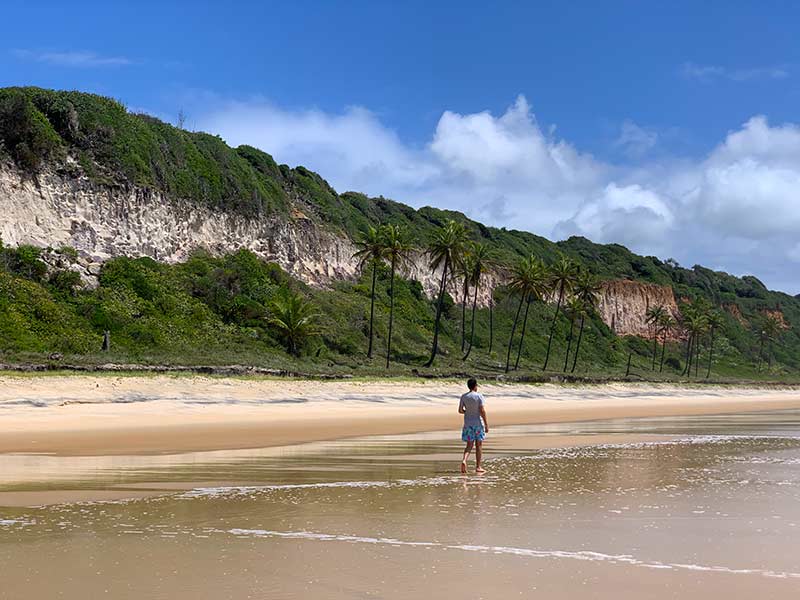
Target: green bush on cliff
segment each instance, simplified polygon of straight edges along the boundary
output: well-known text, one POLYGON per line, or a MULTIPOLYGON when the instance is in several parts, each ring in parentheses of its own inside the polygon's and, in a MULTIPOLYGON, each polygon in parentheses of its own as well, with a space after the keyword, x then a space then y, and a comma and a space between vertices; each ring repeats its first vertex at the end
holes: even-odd
POLYGON ((30 100, 23 92, 13 90, 0 90, 0 140, 11 157, 26 170, 37 170, 43 162, 63 152, 60 138, 45 116, 30 100))
POLYGON ((276 169, 264 169, 273 159, 253 148, 238 151, 230 148, 217 136, 181 130, 147 115, 130 114, 120 102, 99 96, 77 92, 58 92, 36 88, 8 88, 0 90, 0 138, 14 160, 25 170, 36 171, 48 160, 69 148, 86 172, 100 183, 126 183, 155 188, 177 198, 190 198, 208 205, 253 214, 286 210, 285 194, 275 182, 276 169))

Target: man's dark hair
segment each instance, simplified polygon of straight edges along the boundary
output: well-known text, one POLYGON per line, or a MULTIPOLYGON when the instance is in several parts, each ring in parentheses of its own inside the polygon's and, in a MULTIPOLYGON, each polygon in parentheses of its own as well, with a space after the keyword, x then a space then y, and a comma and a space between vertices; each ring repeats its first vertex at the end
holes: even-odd
POLYGON ((467 382, 468 389, 472 390, 473 389, 477 386, 477 380, 474 378, 470 378, 467 382))

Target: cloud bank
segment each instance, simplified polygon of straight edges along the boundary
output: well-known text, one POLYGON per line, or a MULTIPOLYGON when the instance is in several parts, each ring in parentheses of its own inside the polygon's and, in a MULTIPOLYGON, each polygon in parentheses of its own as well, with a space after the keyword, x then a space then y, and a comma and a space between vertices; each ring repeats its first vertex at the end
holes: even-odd
POLYGON ((659 141, 658 133, 626 120, 616 143, 629 157, 638 159, 635 165, 614 165, 586 153, 539 124, 525 97, 521 96, 503 114, 443 112, 428 142, 417 147, 406 143, 374 113, 362 107, 351 107, 336 115, 317 110, 289 111, 261 100, 225 103, 198 119, 198 128, 222 135, 232 145, 248 143, 268 151, 280 162, 306 166, 324 175, 338 191, 353 190, 389 197, 417 206, 430 205, 458 210, 489 224, 530 231, 557 239, 579 234, 598 242, 621 243, 640 253, 675 258, 684 265, 700 264, 738 274, 753 273, 772 287, 798 294, 800 286, 795 274, 800 268, 800 127, 792 124, 771 125, 764 116, 755 116, 731 132, 705 157, 647 160, 646 155, 659 141))

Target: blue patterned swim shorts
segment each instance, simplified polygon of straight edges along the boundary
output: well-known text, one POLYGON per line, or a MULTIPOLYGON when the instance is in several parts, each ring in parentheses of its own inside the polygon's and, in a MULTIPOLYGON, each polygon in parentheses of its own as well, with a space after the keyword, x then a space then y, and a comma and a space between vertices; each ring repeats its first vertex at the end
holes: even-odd
POLYGON ((483 425, 471 425, 469 426, 464 426, 462 429, 462 441, 467 442, 484 441, 485 437, 485 431, 483 425))

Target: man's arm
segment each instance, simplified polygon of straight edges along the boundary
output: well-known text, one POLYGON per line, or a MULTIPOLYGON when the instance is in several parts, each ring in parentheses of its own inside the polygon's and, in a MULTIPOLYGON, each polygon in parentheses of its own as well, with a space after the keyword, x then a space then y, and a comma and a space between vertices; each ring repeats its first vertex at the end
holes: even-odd
POLYGON ((485 432, 489 433, 489 427, 486 412, 484 407, 481 403, 480 410, 480 414, 483 420, 485 428, 485 432))
POLYGON ((460 399, 459 402, 458 412, 459 414, 463 414, 466 412, 466 408, 464 404, 463 399, 460 399))

